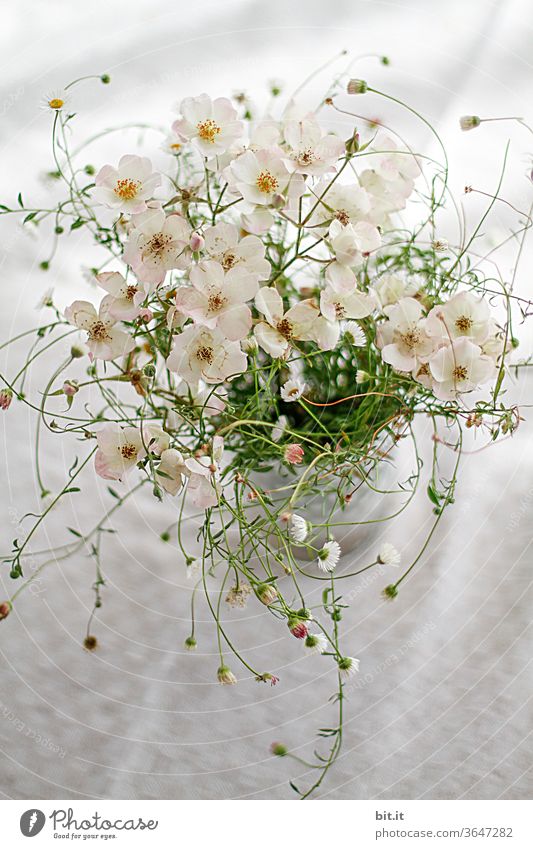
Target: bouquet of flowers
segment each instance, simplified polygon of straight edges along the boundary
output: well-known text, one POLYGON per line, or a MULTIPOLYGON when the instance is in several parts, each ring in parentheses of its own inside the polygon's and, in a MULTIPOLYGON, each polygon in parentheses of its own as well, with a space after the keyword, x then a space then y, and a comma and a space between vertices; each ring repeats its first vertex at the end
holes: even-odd
MULTIPOLYGON (((85 228, 102 257, 90 273, 96 295, 58 307, 49 293, 44 298, 53 318, 22 336, 31 342, 26 361, 15 377, 2 376, 1 407, 6 411, 13 399, 34 409, 37 422, 63 443, 86 444, 86 456, 74 463, 60 492, 43 492, 43 506, 31 528, 4 560, 15 590, 0 608, 2 619, 44 566, 87 547, 99 556, 100 538, 111 515, 142 486, 156 499, 175 500, 177 537, 183 564, 196 578, 192 592, 204 592, 218 637, 220 660, 216 674, 221 685, 236 684, 238 666, 261 682, 277 684, 276 670, 258 671, 234 645, 220 614, 221 605, 265 605, 291 640, 299 640, 305 651, 321 654, 334 670, 338 724, 321 732, 329 749, 316 755, 316 780, 299 794, 305 798, 319 786, 341 748, 345 680, 358 671, 359 661, 342 639, 342 615, 351 578, 380 564, 399 571, 402 557, 391 543, 381 543, 368 564, 343 555, 343 535, 352 526, 387 522, 387 512, 355 521, 350 509, 371 492, 381 505, 392 492, 400 500, 395 515, 409 503, 423 476, 413 429, 419 416, 430 417, 434 427, 433 465, 426 486, 435 526, 454 497, 465 428, 474 428, 490 441, 514 431, 520 420, 518 410, 501 399, 509 354, 517 344, 512 332, 513 304, 528 310, 501 278, 487 276, 474 246, 482 221, 453 246, 439 235, 439 212, 449 200, 446 152, 434 128, 430 129, 443 154, 438 160, 414 149, 394 131, 358 113, 365 94, 396 100, 344 74, 335 79, 316 108, 302 105, 298 95, 282 101, 279 85, 272 84, 270 105, 260 120, 245 94, 212 99, 208 94, 183 98, 163 145, 168 168, 155 172, 148 151, 125 152, 116 163, 86 165, 88 140, 72 147, 76 114, 71 99, 80 79, 45 101, 52 116, 53 181, 63 190, 49 208, 1 205, 0 214, 22 214, 26 228, 51 224, 55 249, 74 230, 85 228), (76 477, 89 462, 107 483, 110 508, 91 531, 71 529, 73 541, 50 551, 29 575, 24 567, 33 535, 60 499, 77 492, 76 477), (21 385, 30 363, 57 345, 57 365, 36 401, 26 397, 21 385), (408 479, 390 484, 397 442, 411 438, 416 462, 408 479), (453 475, 445 479, 439 472, 439 449, 454 453, 453 475), (182 528, 194 521, 201 554, 189 552, 182 528), (306 604, 306 592, 321 582, 321 604, 306 604)), ((382 590, 392 600, 420 555, 382 590)), ((99 566, 95 586, 95 610, 100 607, 105 574, 99 566)), ((479 127, 480 117, 461 118, 463 130, 479 127)), ((500 199, 497 191, 490 196, 482 222, 500 199)), ((98 642, 88 629, 84 647, 95 650, 98 642)), ((285 745, 273 744, 274 755, 292 756, 285 745)), ((519 214, 518 238, 532 223, 519 214)), ((196 647, 194 620, 185 647, 196 647)), ((430 124, 406 105, 409 115, 430 124)))

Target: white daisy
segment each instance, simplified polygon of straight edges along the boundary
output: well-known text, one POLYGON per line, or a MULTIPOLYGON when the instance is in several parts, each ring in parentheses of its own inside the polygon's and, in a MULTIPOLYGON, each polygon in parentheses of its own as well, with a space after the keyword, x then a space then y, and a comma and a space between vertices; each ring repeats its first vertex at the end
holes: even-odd
POLYGON ((325 572, 332 572, 339 560, 341 553, 341 548, 337 541, 331 540, 324 544, 324 546, 318 554, 317 561, 320 569, 325 572))
POLYGON ((290 378, 286 382, 280 389, 280 393, 283 400, 287 402, 295 402, 302 396, 306 389, 306 384, 300 378, 290 378))
POLYGON ((309 654, 321 654, 326 651, 328 644, 327 638, 322 634, 308 634, 304 642, 304 649, 309 654))
POLYGON ((344 324, 343 331, 345 339, 356 347, 366 347, 366 337, 361 327, 354 321, 349 321, 344 324))
POLYGON ((294 513, 291 517, 289 527, 289 536, 294 542, 303 543, 307 537, 309 532, 309 524, 304 518, 294 513))
POLYGON ((358 659, 351 657, 341 657, 338 662, 338 666, 340 673, 343 678, 349 678, 353 676, 358 672, 359 668, 360 661, 358 659))
POLYGON ((401 561, 401 556, 397 549, 391 543, 384 543, 379 551, 377 559, 380 564, 387 565, 399 566, 401 561))
POLYGON ((67 106, 70 100, 69 95, 62 88, 48 93, 42 100, 41 105, 43 109, 56 113, 64 110, 67 106))

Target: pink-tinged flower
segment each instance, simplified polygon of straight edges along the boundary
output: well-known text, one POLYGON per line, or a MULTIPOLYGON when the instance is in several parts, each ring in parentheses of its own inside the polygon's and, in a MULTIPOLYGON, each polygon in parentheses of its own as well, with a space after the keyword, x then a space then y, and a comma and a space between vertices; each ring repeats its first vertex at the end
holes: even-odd
POLYGON ((370 196, 371 200, 370 220, 379 225, 385 224, 389 215, 393 212, 403 209, 414 188, 414 182, 421 172, 415 156, 406 150, 400 150, 394 141, 388 137, 382 137, 379 142, 382 153, 377 152, 371 159, 372 167, 362 172, 359 177, 360 184, 370 196))
POLYGON ((266 318, 255 326, 254 333, 260 346, 273 357, 280 357, 288 350, 290 341, 307 338, 307 334, 311 332, 314 323, 319 315, 318 305, 313 300, 305 300, 296 304, 284 313, 282 298, 274 287, 266 287, 259 290, 255 299, 256 308, 266 318))
POLYGON ((181 103, 179 109, 182 117, 175 121, 172 125, 172 130, 182 139, 193 143, 203 156, 210 158, 223 154, 242 135, 243 127, 242 123, 237 120, 237 112, 228 99, 224 98, 218 98, 213 101, 207 94, 202 94, 196 97, 185 98, 181 103))
POLYGON ((303 639, 307 637, 309 632, 306 623, 302 620, 295 618, 289 618, 288 623, 289 630, 292 635, 298 639, 303 639))
POLYGON ((433 380, 433 393, 441 400, 453 400, 458 394, 470 391, 485 383, 495 376, 496 371, 493 359, 483 354, 481 348, 469 339, 464 337, 456 340, 452 344, 441 347, 429 360, 429 366, 433 380))
POLYGON ((167 216, 159 204, 152 204, 143 212, 133 218, 133 226, 124 250, 123 259, 131 267, 139 281, 150 286, 162 284, 168 270, 176 268, 185 269, 190 261, 190 250, 189 245, 191 229, 185 218, 179 213, 173 213, 167 216))
POLYGON ((196 383, 201 379, 210 384, 220 383, 246 371, 247 359, 238 342, 229 341, 218 328, 210 329, 201 326, 189 325, 179 334, 175 338, 174 346, 166 362, 169 369, 179 375, 188 383, 192 385, 196 383))
POLYGON ((391 274, 385 274, 378 279, 373 288, 381 307, 383 308, 398 303, 403 297, 414 297, 419 287, 415 281, 411 280, 407 280, 399 276, 391 274))
MULTIPOLYGON (((259 206, 267 206, 271 204, 274 196, 285 193, 291 179, 291 175, 282 158, 283 154, 280 148, 273 147, 253 151, 249 150, 232 162, 227 171, 231 188, 238 191, 248 203, 259 206)), ((304 187, 301 178, 294 181, 303 191, 304 187)))
POLYGON ((300 444, 288 444, 284 450, 284 457, 285 461, 289 463, 294 465, 302 463, 304 456, 304 451, 300 444))
POLYGON ((79 387, 76 381, 66 380, 63 384, 62 389, 63 393, 68 397, 72 397, 79 391, 79 387))
POLYGON ((140 313, 140 309, 139 305, 144 298, 144 293, 134 282, 126 281, 122 274, 118 272, 107 272, 96 275, 96 279, 99 285, 110 294, 104 299, 108 313, 112 317, 116 320, 121 320, 130 321, 137 317, 140 313))
POLYGON ((429 336, 427 329, 427 320, 422 317, 423 309, 419 302, 412 298, 402 298, 398 303, 383 309, 389 319, 378 328, 376 343, 381 350, 383 360, 397 370, 408 372, 417 368, 420 362, 426 362, 437 346, 437 340, 429 336))
POLYGON ((166 492, 173 496, 179 492, 189 475, 189 471, 186 466, 183 456, 178 450, 172 448, 168 448, 161 453, 161 460, 156 470, 157 480, 166 492))
POLYGON ((246 302, 254 297, 258 290, 257 278, 251 275, 242 267, 231 268, 226 274, 221 264, 214 261, 205 261, 191 269, 189 277, 192 285, 179 287, 176 294, 176 307, 183 314, 193 319, 194 323, 213 329, 217 327, 229 341, 242 340, 249 332, 252 325, 252 313, 246 302))
POLYGON ((359 221, 356 225, 348 224, 344 225, 338 220, 334 220, 329 227, 328 236, 328 242, 335 259, 326 269, 326 277, 331 286, 338 291, 347 291, 355 288, 356 280, 352 268, 360 266, 363 262, 364 255, 376 250, 381 246, 381 235, 375 226, 366 221, 359 221))
POLYGON ((358 289, 349 292, 341 291, 337 291, 330 286, 326 286, 322 291, 320 297, 320 306, 322 314, 328 321, 336 321, 344 319, 361 319, 371 314, 376 306, 376 301, 372 293, 366 293, 358 289))
POLYGON ((190 249, 194 252, 199 252, 203 250, 205 245, 205 238, 201 234, 197 232, 193 232, 190 238, 189 245, 190 249))
POLYGON ((319 182, 314 188, 310 201, 311 208, 315 208, 309 223, 313 225, 323 224, 325 226, 334 219, 338 220, 342 225, 350 224, 354 225, 365 219, 370 210, 370 198, 366 191, 356 184, 344 185, 337 182, 332 182, 329 178, 319 182))
POLYGON ((146 207, 146 203, 153 195, 155 188, 161 184, 161 176, 153 171, 151 161, 147 158, 134 155, 125 155, 120 160, 117 168, 107 165, 103 166, 95 177, 96 187, 94 191, 95 199, 110 208, 126 213, 134 214, 142 212, 146 207))
POLYGON ((490 331, 490 311, 487 302, 481 297, 476 297, 469 292, 462 292, 453 296, 448 302, 434 307, 428 314, 427 327, 430 334, 446 342, 462 337, 470 338, 475 344, 480 345, 486 341, 490 331))
POLYGON ((65 316, 68 322, 88 333, 87 345, 93 357, 104 360, 111 360, 129 353, 135 346, 134 339, 123 331, 115 327, 116 319, 109 313, 109 302, 104 298, 97 313, 95 307, 88 301, 74 301, 65 311, 65 316))
POLYGON ((95 455, 95 469, 97 474, 104 479, 117 480, 122 481, 128 471, 136 465, 138 461, 146 457, 146 450, 144 446, 141 431, 137 428, 129 426, 122 429, 118 424, 108 423, 97 434, 98 449, 95 455))
POLYGON ((11 404, 13 396, 12 390, 8 388, 3 388, 5 389, 0 390, 0 409, 6 411, 11 404))
POLYGON ((345 141, 332 134, 324 134, 320 125, 314 116, 310 115, 300 120, 290 120, 285 124, 284 131, 285 140, 288 147, 288 155, 284 159, 290 171, 312 176, 320 176, 329 171, 334 171, 336 162, 345 152, 345 141))
POLYGON ((0 603, 0 621, 4 619, 8 616, 12 609, 12 606, 10 602, 7 601, 5 602, 0 603))
POLYGON ((256 235, 248 235, 240 240, 238 228, 234 225, 229 223, 220 223, 205 230, 205 249, 211 259, 221 264, 225 271, 241 267, 258 280, 265 280, 269 278, 271 271, 270 263, 265 257, 265 245, 256 235))

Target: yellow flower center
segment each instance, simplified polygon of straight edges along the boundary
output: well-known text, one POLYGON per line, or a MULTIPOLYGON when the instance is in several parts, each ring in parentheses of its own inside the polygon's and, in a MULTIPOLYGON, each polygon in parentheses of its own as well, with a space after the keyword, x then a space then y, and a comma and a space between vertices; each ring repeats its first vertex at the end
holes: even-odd
POLYGON ((455 325, 460 332, 465 333, 471 329, 473 322, 471 318, 467 316, 462 315, 457 318, 455 322, 455 325))
POLYGON ((49 100, 48 104, 50 108, 56 110, 60 110, 64 105, 64 101, 60 98, 51 98, 53 99, 49 100))
POLYGON ((123 200, 134 200, 142 187, 142 183, 128 178, 118 179, 114 189, 114 193, 123 200))
POLYGON ((171 143, 170 145, 170 149, 173 151, 177 151, 181 150, 182 145, 181 144, 176 142, 177 143, 171 143))
POLYGON ((206 119, 206 120, 197 124, 198 135, 202 140, 212 144, 215 142, 217 135, 221 133, 221 128, 211 119, 206 119))
POLYGON ((456 381, 463 381, 467 379, 468 375, 468 371, 466 367, 462 365, 459 365, 454 368, 453 376, 456 381))
POLYGON ((262 170, 259 174, 256 180, 256 185, 259 190, 263 193, 269 194, 274 192, 278 187, 278 180, 267 170, 262 170))

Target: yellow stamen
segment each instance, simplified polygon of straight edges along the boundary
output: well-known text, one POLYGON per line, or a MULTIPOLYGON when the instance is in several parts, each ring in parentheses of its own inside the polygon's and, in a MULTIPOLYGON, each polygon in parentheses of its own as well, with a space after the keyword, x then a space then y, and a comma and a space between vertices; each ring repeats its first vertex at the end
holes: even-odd
POLYGON ((134 200, 142 186, 141 182, 126 178, 117 180, 114 192, 117 196, 124 200, 134 200))
POLYGON ((198 135, 202 140, 212 144, 214 143, 217 135, 221 132, 221 128, 211 119, 206 119, 206 120, 197 124, 198 135))
POLYGON ((269 171, 265 170, 260 172, 256 180, 256 185, 260 192, 271 194, 278 188, 278 181, 269 171))

